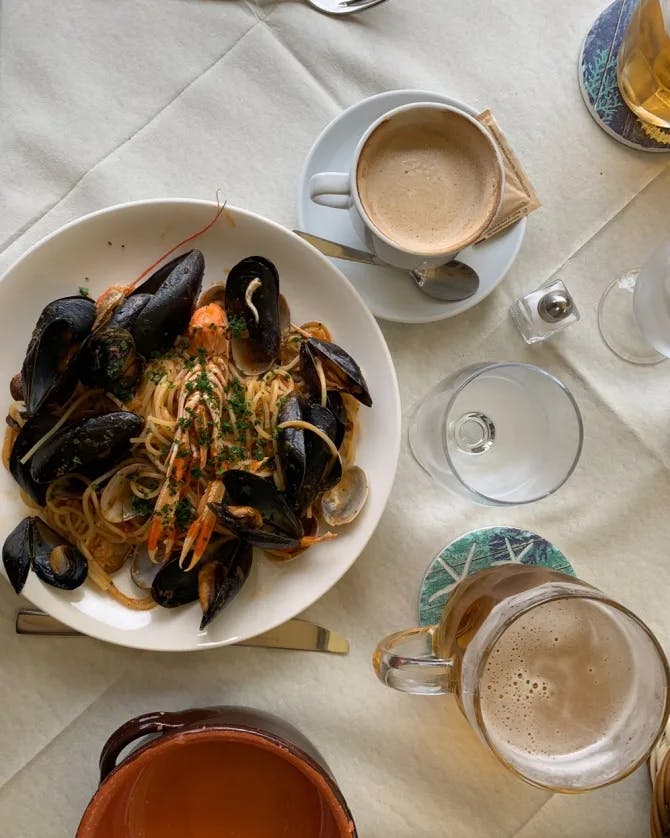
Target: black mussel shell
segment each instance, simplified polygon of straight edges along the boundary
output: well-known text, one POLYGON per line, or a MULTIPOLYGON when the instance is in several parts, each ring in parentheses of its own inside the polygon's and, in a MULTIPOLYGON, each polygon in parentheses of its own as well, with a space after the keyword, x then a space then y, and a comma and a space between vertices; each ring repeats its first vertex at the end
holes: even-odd
POLYGON ((344 405, 341 393, 336 391, 329 391, 327 394, 327 406, 335 418, 337 423, 336 432, 334 440, 336 447, 339 449, 342 444, 345 435, 348 418, 344 405))
POLYGON ((91 477, 98 476, 126 456, 130 449, 130 440, 140 434, 144 426, 144 418, 127 411, 115 411, 83 420, 59 430, 38 449, 30 460, 30 476, 37 483, 49 483, 64 475, 75 472, 84 473, 91 477))
POLYGON ((151 589, 151 594, 154 601, 159 605, 166 608, 178 607, 192 602, 198 599, 198 570, 185 571, 180 567, 178 559, 175 558, 163 565, 155 577, 151 589))
POLYGON ((136 350, 133 337, 127 329, 109 325, 91 337, 82 353, 80 364, 80 378, 83 383, 91 387, 101 387, 124 401, 128 401, 141 379, 144 366, 143 360, 136 350))
POLYGON ((366 383, 360 368, 354 359, 344 350, 336 344, 314 338, 310 338, 302 342, 300 350, 300 367, 302 376, 312 398, 316 401, 321 401, 321 387, 315 366, 315 359, 318 358, 321 362, 325 377, 327 390, 343 391, 348 393, 368 407, 372 406, 372 400, 366 383))
POLYGON ((222 478, 226 491, 226 501, 237 506, 250 506, 258 510, 261 514, 265 523, 270 524, 284 534, 300 538, 302 534, 302 528, 300 523, 284 498, 272 482, 247 471, 232 469, 225 472, 222 478))
POLYGON ((37 483, 31 476, 31 461, 21 464, 21 460, 36 443, 51 429, 58 419, 48 414, 41 414, 28 419, 20 430, 12 448, 9 460, 9 469, 16 482, 31 498, 37 505, 44 506, 46 498, 47 485, 37 483))
POLYGON ((119 327, 128 330, 132 329, 140 313, 146 305, 152 298, 152 294, 148 293, 141 293, 137 291, 128 297, 118 306, 114 309, 112 314, 108 321, 107 325, 119 327))
POLYGON ((215 557, 201 566, 198 573, 198 581, 199 597, 203 615, 200 626, 200 630, 204 629, 221 610, 227 604, 237 595, 249 575, 252 564, 253 553, 251 544, 240 541, 232 540, 215 547, 216 551, 215 557))
POLYGON ((232 331, 231 348, 233 359, 238 367, 249 374, 260 374, 268 369, 279 355, 281 342, 281 329, 279 311, 279 279, 277 270, 273 263, 263 257, 253 256, 241 261, 231 269, 226 280, 225 307, 232 331), (245 297, 248 286, 253 280, 259 280, 260 284, 251 297, 251 301, 258 315, 258 322, 245 297))
POLYGON ((233 533, 241 540, 261 549, 285 549, 297 547, 300 541, 300 536, 289 535, 283 532, 263 527, 259 529, 251 527, 229 512, 228 507, 224 504, 209 504, 209 508, 216 516, 220 524, 233 533))
MULTIPOLYGON (((341 464, 339 459, 334 459, 331 450, 319 436, 307 430, 305 434, 306 448, 306 467, 304 479, 294 507, 298 515, 303 515, 309 508, 316 498, 318 494, 338 482, 341 476, 341 464)), ((338 425, 335 417, 329 409, 318 404, 309 404, 303 412, 304 420, 315 426, 334 442, 336 438, 338 425)))
POLYGON ((88 565, 85 557, 80 551, 66 541, 39 518, 35 517, 31 519, 30 529, 32 541, 30 551, 33 570, 40 579, 51 586, 66 590, 73 590, 83 584, 88 574, 88 565))
POLYGON ((25 584, 30 568, 31 561, 30 557, 31 541, 30 533, 32 525, 32 518, 28 517, 21 521, 7 537, 4 543, 2 551, 3 564, 9 580, 16 593, 20 594, 25 584))
MULTIPOLYGON (((298 428, 284 428, 277 431, 277 459, 284 483, 284 491, 291 505, 296 500, 303 483, 306 469, 306 451, 305 430, 298 428)), ((303 420, 303 408, 301 398, 294 392, 287 396, 278 413, 277 420, 278 425, 287 421, 303 420)))
POLYGON ((197 298, 200 292, 205 266, 203 254, 198 250, 193 250, 180 258, 139 313, 131 330, 134 338, 137 351, 147 359, 153 353, 166 351, 174 342, 176 338, 186 330, 197 298))
POLYGON ((179 263, 194 251, 190 250, 185 253, 179 254, 161 266, 152 274, 146 279, 131 293, 130 298, 139 296, 143 294, 150 296, 156 293, 173 270, 179 263))
POLYGON ((53 404, 62 404, 71 395, 77 380, 77 361, 81 347, 90 334, 96 315, 96 304, 88 298, 79 296, 62 298, 49 303, 42 311, 33 332, 21 370, 26 410, 29 416, 34 415, 44 407, 53 404))

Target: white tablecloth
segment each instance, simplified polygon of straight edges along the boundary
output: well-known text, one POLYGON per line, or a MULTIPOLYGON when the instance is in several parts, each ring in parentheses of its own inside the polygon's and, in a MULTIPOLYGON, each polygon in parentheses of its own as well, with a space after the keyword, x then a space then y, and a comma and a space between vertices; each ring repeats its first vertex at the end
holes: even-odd
POLYGON ((230 648, 199 654, 165 655, 123 650, 91 640, 19 638, 12 631, 18 601, 7 584, 0 584, 0 830, 2 838, 55 838, 72 835, 96 783, 96 762, 101 743, 119 723, 142 711, 224 703, 249 705, 273 711, 300 727, 325 754, 350 804, 363 838, 537 838, 634 838, 648 834, 649 783, 645 768, 614 787, 576 797, 551 796, 512 778, 477 742, 451 700, 406 696, 383 688, 373 676, 369 656, 381 635, 415 623, 416 593, 427 562, 443 544, 462 532, 491 524, 522 525, 554 541, 571 559, 578 573, 641 614, 670 650, 670 523, 670 392, 668 367, 635 368, 617 360, 599 339, 595 316, 597 299, 614 274, 637 265, 668 230, 670 184, 669 156, 638 153, 612 142, 592 121, 582 103, 575 72, 580 42, 601 6, 601 1, 393 0, 357 17, 329 19, 299 0, 6 0, 0 8, 0 269, 4 270, 33 242, 80 214, 130 199, 171 195, 212 199, 217 188, 231 202, 293 227, 296 222, 296 181, 305 154, 321 128, 345 107, 372 93, 404 86, 439 90, 494 112, 536 187, 545 207, 530 218, 522 252, 503 284, 484 303, 456 319, 425 326, 381 324, 398 369, 405 418, 416 399, 443 375, 469 362, 498 359, 533 361, 553 371, 571 387, 584 414, 586 437, 581 463, 567 485, 554 497, 530 506, 504 510, 476 507, 431 485, 403 446, 395 488, 379 528, 355 566, 306 616, 345 633, 353 648, 348 657, 230 648), (559 271, 583 312, 581 321, 545 346, 526 349, 506 313, 512 300, 559 271))

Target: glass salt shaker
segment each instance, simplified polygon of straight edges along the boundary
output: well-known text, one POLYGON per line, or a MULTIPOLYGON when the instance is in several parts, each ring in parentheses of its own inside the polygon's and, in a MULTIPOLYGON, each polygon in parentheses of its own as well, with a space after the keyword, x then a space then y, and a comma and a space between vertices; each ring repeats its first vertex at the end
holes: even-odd
POLYGON ((572 297, 562 280, 553 278, 535 290, 515 301, 510 310, 510 315, 526 343, 531 344, 546 340, 554 334, 580 319, 579 313, 572 297))

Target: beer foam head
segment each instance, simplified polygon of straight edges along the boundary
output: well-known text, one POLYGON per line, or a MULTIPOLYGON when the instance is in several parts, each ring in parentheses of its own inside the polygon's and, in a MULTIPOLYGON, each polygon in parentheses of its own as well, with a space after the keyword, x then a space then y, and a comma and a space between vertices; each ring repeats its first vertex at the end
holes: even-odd
POLYGON ((600 601, 573 597, 547 602, 521 614, 501 635, 488 652, 480 683, 480 709, 488 739, 500 756, 530 780, 557 788, 581 788, 600 785, 624 773, 646 754, 659 729, 665 705, 665 669, 652 641, 642 627, 624 613, 600 601))

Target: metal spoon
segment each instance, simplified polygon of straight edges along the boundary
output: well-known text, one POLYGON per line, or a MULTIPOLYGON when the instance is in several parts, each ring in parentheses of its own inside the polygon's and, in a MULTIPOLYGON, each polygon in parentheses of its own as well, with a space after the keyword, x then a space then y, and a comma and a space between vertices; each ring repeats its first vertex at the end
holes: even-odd
MULTIPOLYGON (((458 302, 473 296, 479 288, 479 276, 473 268, 455 259, 438 267, 410 270, 408 273, 422 292, 435 299, 445 302, 458 302)), ((346 260, 387 267, 388 264, 373 254, 360 250, 295 229, 295 233, 327 256, 346 260)))
POLYGON ((307 0, 311 5, 319 10, 328 14, 343 15, 355 13, 387 1, 385 0, 307 0))

